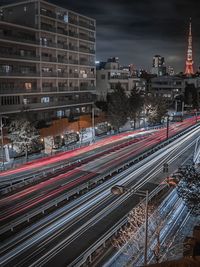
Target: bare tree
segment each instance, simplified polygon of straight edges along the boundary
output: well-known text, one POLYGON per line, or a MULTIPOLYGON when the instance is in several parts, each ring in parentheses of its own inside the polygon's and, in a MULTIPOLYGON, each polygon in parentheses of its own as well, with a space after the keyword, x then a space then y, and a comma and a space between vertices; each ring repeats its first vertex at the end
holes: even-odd
POLYGON ((11 124, 9 126, 9 137, 12 142, 15 149, 18 153, 24 153, 25 155, 26 160, 27 162, 28 152, 30 151, 39 144, 39 137, 40 137, 38 132, 32 124, 31 126, 31 123, 25 119, 21 118, 23 119, 17 119, 11 122, 11 124))

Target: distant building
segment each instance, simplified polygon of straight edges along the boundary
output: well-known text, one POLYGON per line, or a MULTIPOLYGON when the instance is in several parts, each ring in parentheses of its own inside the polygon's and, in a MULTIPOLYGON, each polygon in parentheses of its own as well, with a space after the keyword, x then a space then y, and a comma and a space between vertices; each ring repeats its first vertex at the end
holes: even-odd
POLYGON ((99 63, 96 71, 97 79, 96 89, 97 97, 100 100, 106 100, 108 94, 112 92, 116 87, 119 82, 124 89, 127 95, 130 94, 131 90, 135 87, 139 90, 141 90, 145 91, 146 87, 146 80, 141 78, 135 77, 135 75, 129 67, 120 67, 119 60, 118 58, 111 58, 106 61, 108 62, 99 63))
POLYGON ((177 112, 182 110, 182 106, 183 104, 181 99, 183 98, 185 90, 185 84, 184 79, 179 77, 173 76, 160 76, 162 77, 157 77, 151 78, 148 88, 149 93, 155 97, 164 97, 169 105, 169 109, 170 109, 177 112))
POLYGON ((174 68, 172 66, 168 66, 168 73, 167 71, 168 75, 173 76, 174 76, 175 72, 174 73, 174 68))
POLYGON ((151 72, 151 74, 154 74, 158 76, 162 76, 166 75, 166 69, 164 57, 163 57, 159 55, 155 55, 153 58, 153 62, 151 72))
POLYGON ((55 118, 79 116, 83 114, 91 113, 92 106, 94 101, 96 79, 95 56, 95 37, 96 23, 94 19, 82 15, 42 0, 31 0, 29 1, 24 1, 0 7, 0 115, 5 114, 11 116, 21 112, 29 112, 33 120, 49 120, 55 118))

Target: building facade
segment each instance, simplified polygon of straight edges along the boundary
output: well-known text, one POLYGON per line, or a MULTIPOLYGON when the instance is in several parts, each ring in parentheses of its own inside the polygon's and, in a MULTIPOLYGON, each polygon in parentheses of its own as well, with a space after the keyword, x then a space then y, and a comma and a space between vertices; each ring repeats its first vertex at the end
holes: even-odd
POLYGON ((156 74, 154 75, 161 76, 166 75, 166 69, 164 57, 163 57, 159 55, 155 55, 153 58, 153 60, 151 74, 156 74))
POLYGON ((135 87, 139 90, 145 91, 146 87, 146 83, 145 79, 139 78, 134 75, 136 74, 133 74, 131 69, 127 67, 120 67, 119 61, 118 58, 110 58, 106 62, 102 62, 98 63, 97 71, 96 73, 97 77, 97 81, 96 88, 97 98, 100 100, 106 100, 108 94, 112 93, 113 91, 116 87, 119 82, 121 86, 125 91, 128 96, 130 94, 132 89, 135 87))
POLYGON ((31 0, 0 7, 0 115, 11 116, 21 112, 29 112, 33 120, 50 120, 53 118, 67 117, 90 113, 95 96, 96 79, 95 56, 96 23, 95 20, 42 0, 31 0))

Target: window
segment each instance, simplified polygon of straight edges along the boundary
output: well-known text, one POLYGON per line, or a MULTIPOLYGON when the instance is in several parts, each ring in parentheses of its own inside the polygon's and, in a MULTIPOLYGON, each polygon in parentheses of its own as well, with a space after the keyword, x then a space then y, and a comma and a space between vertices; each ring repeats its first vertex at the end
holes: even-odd
POLYGON ((12 66, 10 65, 0 65, 0 72, 7 73, 11 72, 12 70, 12 66))
POLYGON ((15 105, 20 104, 20 100, 19 96, 4 96, 0 98, 0 102, 2 106, 7 105, 15 105))
POLYGON ((106 75, 105 77, 105 74, 102 74, 101 77, 101 79, 105 79, 106 75))
POLYGON ((49 97, 42 97, 41 99, 41 103, 49 103, 50 101, 49 97))
POLYGON ((65 14, 64 17, 64 22, 67 23, 68 23, 68 21, 69 19, 67 14, 65 14))
POLYGON ((32 89, 32 84, 30 83, 25 83, 25 89, 30 90, 32 89))
POLYGON ((64 116, 64 111, 62 110, 58 110, 56 113, 57 117, 61 117, 64 116))

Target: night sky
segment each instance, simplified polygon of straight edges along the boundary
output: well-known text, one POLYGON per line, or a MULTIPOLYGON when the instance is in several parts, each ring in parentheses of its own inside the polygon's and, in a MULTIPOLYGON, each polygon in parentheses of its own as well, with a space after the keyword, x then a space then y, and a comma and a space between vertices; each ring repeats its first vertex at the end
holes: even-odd
MULTIPOLYGON (((101 0, 97 1, 93 0, 50 0, 48 1, 96 19, 97 25, 97 45, 96 60, 103 61, 110 57, 118 56, 121 64, 127 65, 133 63, 138 68, 144 68, 150 71, 152 63, 152 58, 155 54, 159 54, 165 57, 166 65, 170 65, 174 67, 176 71, 183 71, 187 45, 187 38, 189 17, 192 17, 193 47, 194 55, 195 69, 200 66, 200 0, 101 0)), ((0 3, 9 3, 9 0, 0 0, 0 3)))

